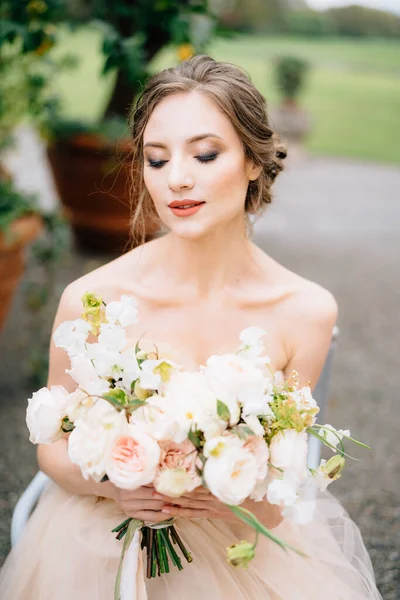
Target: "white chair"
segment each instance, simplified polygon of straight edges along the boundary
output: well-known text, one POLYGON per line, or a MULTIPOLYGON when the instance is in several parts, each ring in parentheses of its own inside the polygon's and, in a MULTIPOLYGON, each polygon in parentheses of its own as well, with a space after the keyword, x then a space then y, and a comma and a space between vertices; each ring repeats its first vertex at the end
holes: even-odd
MULTIPOLYGON (((20 537, 28 519, 31 513, 35 507, 49 479, 43 472, 39 471, 32 480, 19 499, 13 511, 11 526, 11 543, 13 547, 20 537)), ((321 375, 313 394, 320 408, 318 420, 321 424, 324 420, 324 415, 328 401, 328 392, 334 352, 336 348, 339 330, 336 326, 333 331, 331 346, 321 375)), ((316 438, 309 435, 309 445, 307 461, 310 468, 317 468, 320 462, 321 442, 316 438)))

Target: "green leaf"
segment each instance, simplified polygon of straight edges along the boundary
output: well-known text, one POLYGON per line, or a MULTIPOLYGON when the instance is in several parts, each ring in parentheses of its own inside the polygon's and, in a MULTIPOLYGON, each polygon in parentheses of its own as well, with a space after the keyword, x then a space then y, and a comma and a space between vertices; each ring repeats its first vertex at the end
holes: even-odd
POLYGON ((238 425, 233 427, 229 430, 231 431, 241 439, 246 440, 251 436, 255 435, 255 434, 251 428, 244 424, 240 424, 238 425))
POLYGON ((119 388, 116 388, 107 393, 117 400, 122 403, 125 403, 127 394, 126 393, 123 389, 119 388))
POLYGON ((217 399, 217 413, 220 418, 226 422, 229 422, 230 418, 230 413, 229 409, 226 404, 221 401, 221 400, 217 399))
POLYGON ((356 458, 348 454, 343 450, 339 450, 334 446, 328 442, 327 442, 325 438, 318 434, 315 430, 310 427, 309 426, 306 430, 307 432, 315 437, 321 441, 322 443, 341 455, 358 461, 359 459, 356 458))
POLYGON ((306 554, 287 543, 276 536, 268 529, 260 523, 256 517, 248 510, 242 507, 238 506, 228 505, 232 512, 244 522, 252 528, 258 533, 260 533, 274 542, 286 551, 289 549, 304 557, 308 557, 306 554))
POLYGON ((143 406, 147 404, 148 403, 144 400, 136 399, 132 401, 131 401, 126 404, 126 409, 130 412, 132 412, 143 406))
POLYGON ((119 410, 121 410, 126 407, 127 401, 127 395, 125 391, 119 388, 115 388, 110 390, 106 393, 102 395, 102 398, 110 402, 113 406, 119 410))
POLYGON ((202 447, 203 443, 203 438, 202 433, 200 430, 194 429, 196 430, 190 429, 188 433, 188 438, 192 443, 195 447, 196 449, 200 449, 202 447))

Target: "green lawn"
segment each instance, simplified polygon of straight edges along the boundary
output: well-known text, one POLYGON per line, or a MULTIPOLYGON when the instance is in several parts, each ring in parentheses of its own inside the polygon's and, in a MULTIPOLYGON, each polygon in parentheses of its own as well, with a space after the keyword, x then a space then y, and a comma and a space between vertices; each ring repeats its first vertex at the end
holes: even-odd
MULTIPOLYGON (((276 37, 241 36, 233 40, 216 40, 209 50, 210 55, 217 59, 235 63, 244 67, 272 106, 279 100, 273 78, 272 66, 274 57, 281 54, 293 54, 308 59, 313 66, 306 89, 302 97, 302 105, 311 112, 315 122, 314 130, 308 141, 308 149, 315 154, 348 157, 400 164, 400 46, 394 41, 329 39, 325 40, 276 37)), ((113 78, 99 78, 102 61, 99 49, 99 39, 96 32, 86 29, 65 37, 63 43, 56 51, 62 53, 66 50, 77 53, 82 57, 79 70, 60 74, 54 82, 54 86, 61 91, 64 99, 65 112, 70 116, 96 119, 103 109, 113 78)), ((153 63, 153 68, 158 69, 173 64, 176 54, 167 48, 153 63)))

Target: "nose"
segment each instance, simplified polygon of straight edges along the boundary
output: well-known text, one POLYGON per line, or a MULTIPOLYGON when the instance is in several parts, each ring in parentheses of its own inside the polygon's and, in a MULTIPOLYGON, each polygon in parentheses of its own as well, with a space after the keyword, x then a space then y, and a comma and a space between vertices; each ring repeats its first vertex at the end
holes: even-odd
POLYGON ((178 191, 186 189, 191 189, 193 186, 193 177, 188 171, 187 167, 182 160, 177 160, 173 161, 171 160, 170 164, 170 168, 168 176, 168 187, 173 191, 178 191))

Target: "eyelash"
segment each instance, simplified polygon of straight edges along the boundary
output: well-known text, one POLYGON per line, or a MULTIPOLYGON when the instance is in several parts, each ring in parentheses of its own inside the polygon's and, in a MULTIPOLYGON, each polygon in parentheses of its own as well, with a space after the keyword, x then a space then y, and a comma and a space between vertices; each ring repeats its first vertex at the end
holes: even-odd
MULTIPOLYGON (((204 163, 210 162, 216 159, 218 155, 218 153, 213 152, 215 153, 211 153, 202 155, 195 156, 195 157, 199 162, 204 163)), ((153 161, 149 159, 148 164, 149 167, 153 168, 158 169, 162 168, 167 161, 165 160, 153 161)))

